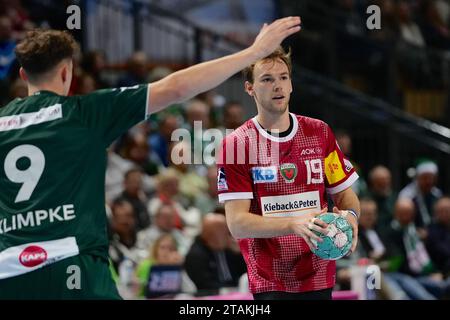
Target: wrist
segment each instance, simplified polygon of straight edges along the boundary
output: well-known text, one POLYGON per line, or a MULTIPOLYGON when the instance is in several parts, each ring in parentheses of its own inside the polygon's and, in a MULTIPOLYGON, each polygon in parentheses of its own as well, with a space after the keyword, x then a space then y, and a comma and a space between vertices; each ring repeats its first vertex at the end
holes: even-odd
POLYGON ((359 220, 359 216, 357 212, 355 210, 351 209, 346 209, 346 210, 348 213, 349 214, 353 216, 358 223, 359 220))

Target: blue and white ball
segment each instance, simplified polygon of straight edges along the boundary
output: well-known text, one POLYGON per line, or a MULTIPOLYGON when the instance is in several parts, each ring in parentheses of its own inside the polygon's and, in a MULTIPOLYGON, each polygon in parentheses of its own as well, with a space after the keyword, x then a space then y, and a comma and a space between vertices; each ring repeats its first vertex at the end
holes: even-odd
POLYGON ((327 212, 316 217, 328 224, 326 235, 315 231, 314 232, 324 240, 322 242, 318 242, 312 239, 313 244, 318 248, 313 250, 313 253, 319 257, 326 260, 336 260, 341 258, 347 254, 351 248, 353 236, 353 229, 347 219, 340 215, 331 212, 327 212))

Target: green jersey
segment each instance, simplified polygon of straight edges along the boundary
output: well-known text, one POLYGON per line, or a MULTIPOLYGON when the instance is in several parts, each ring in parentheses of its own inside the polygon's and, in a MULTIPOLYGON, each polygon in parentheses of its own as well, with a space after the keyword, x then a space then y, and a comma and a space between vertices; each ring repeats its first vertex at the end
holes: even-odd
POLYGON ((89 95, 66 97, 44 90, 24 99, 17 99, 0 109, 0 279, 7 278, 26 273, 63 259, 80 254, 89 254, 106 258, 108 253, 107 224, 105 210, 105 174, 107 158, 107 147, 116 139, 134 125, 146 118, 148 98, 148 85, 97 91, 89 95))

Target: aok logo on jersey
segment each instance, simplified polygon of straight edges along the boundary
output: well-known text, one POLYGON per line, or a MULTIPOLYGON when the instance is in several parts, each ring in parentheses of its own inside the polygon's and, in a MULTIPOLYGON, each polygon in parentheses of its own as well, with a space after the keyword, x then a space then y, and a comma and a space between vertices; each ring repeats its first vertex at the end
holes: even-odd
POLYGON ((268 197, 261 197, 261 205, 263 216, 276 217, 282 217, 297 216, 313 212, 319 212, 321 207, 320 202, 320 197, 318 191, 310 191, 312 192, 307 192, 289 195, 284 195, 268 197))
POLYGON ((37 246, 27 246, 22 252, 19 257, 19 261, 23 266, 31 268, 39 265, 43 263, 47 260, 47 254, 46 250, 41 247, 37 246))
POLYGON ((259 183, 274 183, 278 181, 277 171, 277 167, 275 166, 272 166, 268 167, 253 167, 251 170, 254 184, 259 183))

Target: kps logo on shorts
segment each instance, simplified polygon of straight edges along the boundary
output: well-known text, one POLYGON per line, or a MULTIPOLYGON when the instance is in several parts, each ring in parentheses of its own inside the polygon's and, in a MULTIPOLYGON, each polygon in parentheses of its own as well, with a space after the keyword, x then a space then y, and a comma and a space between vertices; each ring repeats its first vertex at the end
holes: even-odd
POLYGON ((225 174, 225 171, 223 167, 220 167, 218 171, 217 183, 217 187, 218 191, 224 191, 228 190, 228 187, 225 174))
POLYGON ((277 176, 277 170, 276 166, 272 166, 268 167, 253 167, 251 170, 254 184, 259 183, 274 183, 278 181, 277 176))

